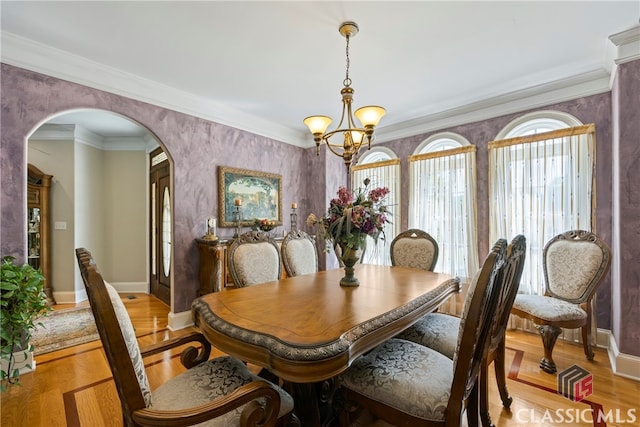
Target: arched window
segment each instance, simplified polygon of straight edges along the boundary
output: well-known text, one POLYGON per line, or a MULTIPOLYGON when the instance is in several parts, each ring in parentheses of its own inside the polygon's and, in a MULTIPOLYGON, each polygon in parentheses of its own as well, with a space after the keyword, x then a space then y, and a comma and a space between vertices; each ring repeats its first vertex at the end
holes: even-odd
POLYGON ((438 243, 439 255, 435 270, 465 278, 471 278, 478 268, 476 208, 476 191, 475 146, 471 145, 464 137, 453 133, 439 133, 430 137, 417 147, 414 155, 409 158, 410 181, 409 220, 409 227, 421 229, 432 235, 438 243))
POLYGON ((550 110, 545 110, 526 114, 512 121, 496 135, 496 140, 504 139, 523 136, 537 134, 569 127, 573 127, 583 125, 578 119, 571 115, 566 113, 550 110))
POLYGON ((370 179, 369 189, 381 187, 388 187, 390 192, 387 198, 387 205, 389 209, 391 223, 386 225, 384 232, 385 236, 384 240, 380 239, 376 248, 372 248, 374 242, 370 239, 362 262, 372 264, 387 265, 391 264, 389 247, 392 240, 399 232, 400 216, 400 161, 392 150, 382 147, 377 147, 370 150, 360 158, 358 165, 352 167, 351 180, 351 185, 353 189, 365 186, 363 183, 366 178, 370 179))
POLYGON ((544 290, 544 280, 542 267, 542 253, 545 243, 556 235, 572 229, 582 229, 592 231, 592 211, 595 192, 594 184, 595 125, 583 125, 574 117, 565 113, 553 111, 542 111, 523 116, 509 123, 498 135, 498 139, 489 143, 489 179, 490 241, 494 241, 501 237, 509 239, 520 233, 527 238, 527 253, 519 291, 526 293, 542 294, 544 290))

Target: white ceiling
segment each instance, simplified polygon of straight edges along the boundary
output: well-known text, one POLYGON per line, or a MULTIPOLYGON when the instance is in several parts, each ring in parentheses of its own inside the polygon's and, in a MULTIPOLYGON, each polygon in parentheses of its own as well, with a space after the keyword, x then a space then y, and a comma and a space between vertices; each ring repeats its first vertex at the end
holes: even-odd
MULTIPOLYGON (((340 92, 345 71, 345 39, 337 32, 341 21, 354 20, 361 32, 351 40, 350 53, 355 107, 377 103, 388 110, 377 131, 378 142, 465 122, 609 90, 613 45, 608 37, 638 25, 640 1, 572 1, 568 2, 482 1, 343 2, 207 1, 114 1, 46 2, 1 0, 2 61, 240 128, 299 146, 312 146, 312 139, 302 122, 304 117, 316 114, 330 115, 337 124, 340 112, 340 92)), ((88 129, 100 134, 101 121, 88 129)), ((119 126, 112 122, 107 127, 111 132, 119 126)))

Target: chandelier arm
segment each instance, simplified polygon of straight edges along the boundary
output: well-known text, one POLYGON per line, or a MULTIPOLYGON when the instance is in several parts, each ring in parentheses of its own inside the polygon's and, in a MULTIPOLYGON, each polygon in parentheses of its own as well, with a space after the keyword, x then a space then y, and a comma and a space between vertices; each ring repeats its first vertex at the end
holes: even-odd
MULTIPOLYGON (((366 131, 362 128, 344 128, 342 129, 336 129, 332 131, 328 132, 325 133, 322 138, 328 145, 329 143, 329 138, 338 133, 342 133, 351 131, 352 132, 362 132, 366 131)), ((357 144, 360 145, 362 144, 357 144)))
POLYGON ((325 140, 326 144, 326 145, 332 153, 340 157, 342 157, 342 153, 340 153, 333 147, 340 147, 340 145, 334 144, 330 144, 328 140, 325 140))

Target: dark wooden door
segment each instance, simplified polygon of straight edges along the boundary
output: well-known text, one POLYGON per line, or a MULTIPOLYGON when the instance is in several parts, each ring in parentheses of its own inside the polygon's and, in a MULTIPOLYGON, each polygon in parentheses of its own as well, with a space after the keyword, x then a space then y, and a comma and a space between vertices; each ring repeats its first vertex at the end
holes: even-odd
POLYGON ((165 154, 160 148, 151 153, 150 176, 150 222, 151 226, 150 235, 150 254, 150 282, 151 293, 170 306, 171 296, 170 277, 172 265, 171 257, 172 235, 172 196, 170 188, 170 166, 165 154))

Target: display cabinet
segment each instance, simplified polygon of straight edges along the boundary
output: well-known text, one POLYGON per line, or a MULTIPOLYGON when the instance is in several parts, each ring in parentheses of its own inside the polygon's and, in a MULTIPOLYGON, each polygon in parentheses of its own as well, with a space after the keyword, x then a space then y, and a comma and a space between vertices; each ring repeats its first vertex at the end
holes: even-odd
POLYGON ((51 279, 50 228, 50 203, 49 198, 52 179, 52 175, 45 174, 32 164, 28 164, 27 193, 27 254, 28 264, 35 268, 40 270, 45 278, 44 287, 44 291, 47 297, 47 301, 51 305, 55 304, 51 279))

